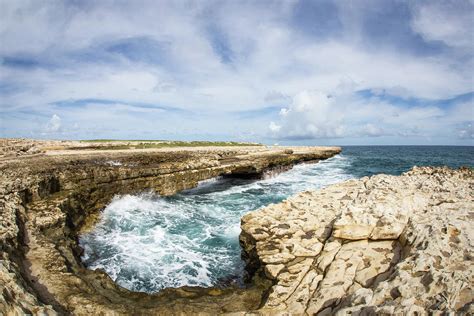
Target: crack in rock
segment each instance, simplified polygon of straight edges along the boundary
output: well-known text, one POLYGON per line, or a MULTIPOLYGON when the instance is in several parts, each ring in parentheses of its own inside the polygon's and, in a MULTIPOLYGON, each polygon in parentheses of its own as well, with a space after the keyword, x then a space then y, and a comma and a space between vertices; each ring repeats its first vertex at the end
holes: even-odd
MULTIPOLYGON (((304 192, 276 205, 272 205, 245 215, 242 220, 243 234, 251 236, 244 241, 257 240, 256 255, 265 268, 278 261, 278 273, 271 274, 274 283, 266 300, 259 311, 264 314, 277 314, 281 312, 297 315, 331 314, 344 315, 351 313, 425 314, 440 311, 456 312, 460 314, 469 314, 473 312, 474 265, 472 260, 474 251, 473 196, 473 172, 469 169, 452 170, 448 168, 416 167, 401 176, 380 175, 358 180, 351 180, 316 191, 304 192), (303 259, 292 269, 289 261, 281 258, 301 258, 303 254, 308 254, 308 259, 303 259), (260 228, 270 224, 280 229, 266 230, 264 235, 260 234, 260 228)), ((252 246, 244 244, 244 249, 252 246)))

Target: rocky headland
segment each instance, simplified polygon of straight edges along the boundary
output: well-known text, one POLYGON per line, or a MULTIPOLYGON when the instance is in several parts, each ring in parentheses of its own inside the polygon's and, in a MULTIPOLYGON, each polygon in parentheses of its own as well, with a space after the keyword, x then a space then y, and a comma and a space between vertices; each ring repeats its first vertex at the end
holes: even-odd
POLYGON ((471 169, 416 168, 400 176, 381 175, 343 182, 317 191, 304 192, 281 203, 252 212, 243 217, 240 240, 250 277, 247 287, 166 289, 156 294, 134 293, 118 286, 103 271, 86 269, 80 261, 81 250, 77 243, 78 234, 94 225, 100 212, 115 194, 132 193, 151 189, 163 195, 169 195, 197 185, 199 181, 219 176, 246 177, 260 177, 287 169, 296 163, 326 159, 340 152, 336 147, 294 147, 234 146, 171 148, 98 148, 72 142, 39 142, 5 141, 0 160, 0 260, 0 314, 68 315, 128 315, 213 314, 310 315, 422 314, 450 312, 464 314, 473 314, 474 205, 473 200, 474 177, 471 169))
POLYGON ((256 278, 247 288, 206 289, 200 288, 167 289, 157 294, 134 293, 118 286, 102 271, 92 271, 85 268, 80 260, 81 250, 77 243, 77 237, 80 232, 93 226, 100 212, 116 194, 130 193, 153 190, 163 195, 170 195, 182 190, 194 187, 201 181, 219 176, 254 178, 262 177, 269 173, 287 169, 296 163, 326 159, 340 152, 340 147, 286 147, 244 146, 239 144, 199 147, 194 146, 183 147, 142 144, 140 148, 124 148, 123 144, 101 145, 73 142, 18 140, 2 140, 0 163, 0 243, 1 254, 0 269, 0 312, 7 314, 70 314, 81 315, 110 314, 178 314, 215 313, 253 310, 259 307, 263 293, 269 288, 270 280, 256 278))

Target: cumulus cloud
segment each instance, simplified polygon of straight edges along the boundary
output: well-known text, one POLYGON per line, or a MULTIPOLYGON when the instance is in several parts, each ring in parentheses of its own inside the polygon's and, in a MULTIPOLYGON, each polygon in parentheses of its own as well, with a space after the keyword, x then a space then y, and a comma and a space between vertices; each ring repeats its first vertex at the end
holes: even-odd
POLYGON ((390 98, 381 97, 375 94, 370 98, 344 93, 335 93, 329 94, 318 91, 312 91, 304 90, 294 96, 293 100, 288 108, 281 108, 278 122, 272 122, 269 129, 272 136, 277 139, 300 140, 328 138, 338 138, 391 137, 441 137, 445 136, 467 138, 472 134, 472 125, 466 122, 461 129, 455 124, 465 119, 459 117, 460 113, 464 113, 468 119, 472 117, 472 106, 470 112, 466 106, 471 103, 459 103, 449 108, 427 104, 397 106, 390 103, 390 98))
POLYGON ((277 133, 283 138, 292 139, 304 139, 330 137, 339 137, 343 135, 344 131, 344 127, 342 124, 343 113, 339 112, 339 108, 335 106, 333 98, 319 91, 310 91, 306 90, 296 94, 288 108, 283 108, 280 112, 283 125, 279 126, 272 122, 270 129, 272 132, 277 133))
POLYGON ((60 131, 61 127, 61 119, 58 115, 54 114, 48 122, 45 127, 45 132, 48 133, 55 133, 60 131))

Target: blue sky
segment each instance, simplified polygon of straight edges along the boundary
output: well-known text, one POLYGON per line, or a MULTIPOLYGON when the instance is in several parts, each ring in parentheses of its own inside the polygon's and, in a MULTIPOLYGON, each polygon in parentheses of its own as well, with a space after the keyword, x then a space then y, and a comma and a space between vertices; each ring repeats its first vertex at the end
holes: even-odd
POLYGON ((30 1, 0 0, 0 137, 24 137, 58 139, 120 138, 127 139, 206 139, 252 141, 286 144, 437 144, 474 145, 474 64, 474 2, 468 1, 179 1, 30 1))

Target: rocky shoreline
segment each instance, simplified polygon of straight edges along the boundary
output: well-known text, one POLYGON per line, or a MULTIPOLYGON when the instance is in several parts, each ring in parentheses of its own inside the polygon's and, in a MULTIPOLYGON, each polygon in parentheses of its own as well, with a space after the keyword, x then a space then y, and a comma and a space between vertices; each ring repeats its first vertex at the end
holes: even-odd
POLYGON ((276 205, 272 205, 244 216, 242 222, 241 244, 247 256, 248 266, 264 274, 273 283, 259 313, 267 315, 349 315, 439 315, 447 313, 473 315, 474 255, 474 178, 472 169, 453 170, 446 168, 416 167, 401 176, 380 175, 353 180, 330 186, 321 190, 304 192, 276 205))
POLYGON ((73 314, 77 315, 106 314, 175 314, 218 313, 257 310, 264 294, 271 285, 270 281, 256 274, 247 288, 189 288, 167 289, 157 294, 134 293, 118 286, 102 271, 85 269, 80 260, 81 249, 77 246, 77 236, 80 230, 92 226, 100 211, 115 194, 132 193, 152 189, 163 195, 169 195, 196 186, 199 181, 219 176, 262 177, 271 170, 283 170, 296 163, 326 159, 340 152, 340 147, 281 147, 269 148, 261 146, 206 147, 100 151, 69 151, 46 144, 30 142, 26 145, 18 144, 2 150, 3 154, 0 164, 0 205, 2 221, 0 225, 0 244, 1 250, 0 273, 0 311, 6 314, 73 314), (19 148, 23 148, 19 154, 10 155, 10 148, 19 148))
POLYGON ((303 192, 281 203, 252 212, 243 217, 240 241, 251 279, 245 288, 191 288, 167 289, 156 294, 134 293, 118 286, 102 271, 85 269, 80 260, 81 250, 77 243, 77 237, 81 230, 93 226, 100 211, 115 194, 131 193, 150 188, 165 196, 197 185, 199 181, 219 176, 246 177, 263 177, 286 170, 296 163, 326 159, 340 152, 340 148, 308 147, 248 147, 173 149, 145 151, 135 150, 107 152, 59 152, 32 144, 20 157, 7 155, 0 162, 0 208, 2 220, 0 226, 0 312, 4 314, 62 315, 129 314, 139 315, 158 314, 230 314, 291 315, 439 314, 447 312, 473 314, 474 203, 473 199, 474 179, 472 169, 416 168, 400 176, 381 175, 343 182, 317 191, 303 192))

